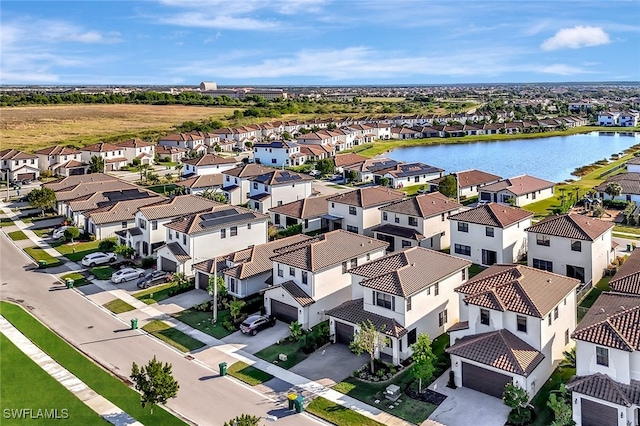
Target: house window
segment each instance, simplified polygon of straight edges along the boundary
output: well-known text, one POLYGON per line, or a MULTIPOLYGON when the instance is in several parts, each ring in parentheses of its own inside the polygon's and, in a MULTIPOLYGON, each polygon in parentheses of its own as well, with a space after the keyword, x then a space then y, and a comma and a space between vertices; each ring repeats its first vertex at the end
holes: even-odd
POLYGON ((237 293, 236 282, 235 278, 230 278, 229 281, 229 291, 233 293, 237 293))
POLYGON ((536 243, 537 245, 546 246, 550 246, 550 238, 549 236, 537 234, 536 237, 536 243))
POLYGON ((526 316, 517 315, 517 329, 519 332, 523 332, 526 333, 527 331, 527 320, 526 316))
POLYGON ((446 309, 439 313, 438 319, 439 327, 441 327, 445 325, 448 321, 448 316, 447 311, 446 309))
POLYGON ((548 325, 551 326, 552 324, 552 316, 553 315, 549 314, 548 321, 548 325))
POLYGON ((168 239, 171 240, 172 240, 172 234, 170 230, 168 234, 168 239))
POLYGON ((409 332, 407 336, 407 344, 410 345, 415 344, 417 341, 417 332, 415 328, 409 332))
POLYGON ((566 275, 569 277, 579 279, 583 284, 585 281, 585 271, 583 267, 579 267, 571 265, 566 265, 566 275))
POLYGON ((454 253, 463 255, 470 256, 471 248, 470 246, 458 244, 455 244, 454 247, 454 253))
POLYGON ((417 227, 418 226, 418 222, 417 218, 413 217, 409 217, 408 220, 408 222, 409 226, 413 226, 417 227))
POLYGON ((125 221, 121 222, 121 225, 122 229, 126 229, 127 227, 127 223, 128 222, 125 221))
POLYGON ((371 260, 371 256, 370 253, 367 253, 366 256, 366 260, 367 262, 371 260))
POLYGON ((279 277, 283 277, 284 275, 283 269, 282 265, 278 264, 277 267, 277 274, 279 277))
POLYGON ((346 273, 348 269, 348 265, 346 261, 342 262, 342 274, 345 274, 346 273))
POLYGON ((333 201, 331 204, 332 209, 333 208, 335 208, 335 204, 333 201))
POLYGON ((234 226, 230 228, 230 236, 232 236, 230 237, 237 236, 238 230, 237 226, 234 226))
POLYGON ((394 222, 396 223, 400 223, 400 218, 396 215, 394 218, 394 222))
POLYGON ((486 227, 485 230, 485 235, 488 237, 494 237, 494 228, 492 227, 486 227))
POLYGON ((433 286, 434 288, 434 296, 438 296, 439 294, 439 283, 437 283, 433 286))
POLYGON ((411 247, 411 241, 406 240, 402 240, 402 248, 411 247))
POLYGON ((553 262, 533 258, 533 267, 537 269, 545 270, 546 271, 553 272, 553 262))
POLYGON ((276 225, 280 224, 280 214, 275 214, 274 218, 274 222, 276 225))
POLYGON ((251 223, 248 223, 247 225, 247 229, 250 230, 251 228, 251 223))
POLYGON ((184 246, 185 244, 186 246, 187 242, 186 234, 183 234, 182 242, 184 246))
POLYGON ((460 222, 458 222, 457 227, 457 228, 459 232, 463 232, 468 233, 468 223, 460 222))
POLYGON ((352 215, 357 215, 356 207, 352 206, 349 206, 349 214, 352 215))
POLYGON ((486 309, 480 309, 480 320, 481 324, 485 325, 489 325, 490 323, 490 311, 486 309))
POLYGON ((411 311, 412 307, 412 299, 410 295, 406 300, 406 309, 407 311, 411 311))
POLYGON ((442 213, 441 216, 441 221, 445 221, 445 213, 442 213))
POLYGON ((146 221, 143 219, 139 219, 138 224, 138 226, 142 229, 146 229, 146 221))
POLYGON ((603 347, 596 346, 596 362, 598 365, 609 366, 609 362, 608 349, 603 347))
POLYGON ((567 329, 564 334, 565 346, 569 344, 569 329, 567 329))
POLYGON ((304 227, 306 230, 309 226, 309 222, 308 219, 304 219, 304 227))
POLYGON ((256 190, 258 189, 258 184, 259 183, 255 182, 253 184, 253 189, 257 189, 256 190))
POLYGON ((374 291, 375 301, 375 305, 391 310, 395 310, 395 299, 392 295, 380 292, 374 291))
POLYGON ((220 238, 222 239, 226 238, 226 228, 222 228, 220 231, 220 238))
POLYGON ((358 265, 357 258, 352 258, 350 261, 350 267, 353 268, 357 267, 358 265))
POLYGON ((152 221, 152 230, 157 230, 158 228, 158 224, 157 220, 153 220, 155 221, 152 221))
POLYGON ((308 272, 306 271, 302 271, 302 284, 308 284, 308 272))
POLYGON ((559 314, 559 310, 557 306, 554 309, 553 313, 554 315, 554 320, 558 319, 559 314))
POLYGON ((572 251, 581 252, 581 241, 575 241, 571 243, 571 249, 572 251))
POLYGON ((357 233, 359 232, 359 228, 354 226, 348 225, 347 226, 347 231, 355 233, 357 233))
POLYGON ((291 267, 289 267, 289 275, 291 276, 295 276, 295 268, 291 267))
POLYGON ((387 212, 382 212, 382 219, 386 221, 387 219, 388 221, 388 216, 387 212))
POLYGON ((466 279, 466 271, 467 273, 466 269, 463 269, 461 272, 462 277, 462 281, 465 281, 466 279))

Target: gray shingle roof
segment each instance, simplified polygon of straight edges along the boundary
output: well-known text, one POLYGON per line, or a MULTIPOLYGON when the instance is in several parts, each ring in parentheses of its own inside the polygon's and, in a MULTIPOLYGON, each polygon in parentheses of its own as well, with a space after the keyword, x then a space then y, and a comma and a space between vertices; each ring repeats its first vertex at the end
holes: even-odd
POLYGON ((615 182, 619 184, 622 188, 622 194, 640 194, 640 173, 633 172, 631 173, 623 173, 615 175, 609 177, 601 184, 595 187, 598 192, 605 192, 606 188, 609 183, 615 182))
POLYGON ((166 244, 166 246, 178 261, 183 262, 187 260, 192 259, 191 258, 178 243, 174 242, 173 242, 166 244))
POLYGON ((600 220, 595 218, 577 214, 570 215, 567 214, 563 215, 550 216, 527 228, 526 231, 535 233, 589 241, 594 241, 604 233, 614 227, 613 223, 600 220))
POLYGON ((630 293, 640 295, 640 249, 635 249, 620 267, 613 278, 609 283, 610 289, 617 292, 630 293))
POLYGON ((463 222, 474 223, 487 226, 491 226, 501 228, 505 228, 515 224, 533 216, 533 213, 527 211, 516 207, 505 206, 497 203, 488 203, 463 212, 452 215, 449 219, 463 222))
POLYGON ((326 315, 356 325, 370 321, 379 330, 383 333, 393 337, 400 337, 406 334, 407 330, 394 319, 390 318, 370 312, 364 310, 364 303, 363 299, 357 299, 348 301, 326 312, 326 315))

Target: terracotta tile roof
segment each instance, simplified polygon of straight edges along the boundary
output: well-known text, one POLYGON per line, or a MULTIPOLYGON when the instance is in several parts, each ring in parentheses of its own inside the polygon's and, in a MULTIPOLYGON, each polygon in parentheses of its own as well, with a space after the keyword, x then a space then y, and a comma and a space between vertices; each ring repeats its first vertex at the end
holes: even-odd
POLYGON ((108 192, 129 190, 132 191, 138 191, 141 189, 136 186, 120 180, 107 180, 95 182, 81 183, 72 187, 66 188, 63 190, 54 190, 56 193, 56 199, 58 202, 72 200, 86 195, 90 195, 101 192, 108 192))
POLYGON ((351 165, 355 164, 362 163, 368 159, 368 158, 358 154, 352 153, 346 154, 339 154, 334 157, 334 163, 336 167, 342 167, 347 165, 351 165))
POLYGON ((635 294, 640 296, 640 249, 638 249, 633 251, 619 268, 612 280, 608 283, 612 291, 635 294))
POLYGON ((196 195, 179 195, 158 204, 150 206, 145 206, 138 209, 147 220, 153 220, 171 218, 209 210, 222 204, 196 195))
POLYGON ((131 148, 135 148, 144 147, 154 146, 154 144, 150 142, 148 142, 138 139, 129 139, 124 141, 116 143, 115 145, 119 147, 131 148))
POLYGON ((607 292, 603 292, 589 310, 572 335, 572 338, 600 345, 631 352, 640 350, 640 296, 630 294, 607 292))
POLYGON ((426 237, 414 229, 391 224, 384 224, 373 228, 372 227, 371 231, 400 237, 420 241, 424 240, 426 237))
POLYGON ((465 330, 469 328, 469 321, 461 321, 452 325, 447 331, 449 333, 454 331, 465 330))
POLYGON ((214 259, 208 259, 204 261, 194 264, 194 269, 204 272, 210 275, 223 273, 227 268, 227 266, 224 255, 223 257, 218 257, 214 259), (216 262, 217 264, 217 270, 216 267, 216 262))
POLYGON ((105 152, 118 151, 122 150, 122 148, 115 145, 103 142, 99 142, 99 143, 94 144, 81 148, 81 151, 98 152, 105 152))
POLYGON ((202 140, 203 138, 204 137, 196 134, 186 133, 177 133, 175 134, 170 134, 159 138, 159 141, 165 141, 163 140, 174 141, 191 141, 202 140))
POLYGON ((533 213, 516 207, 507 206, 496 203, 488 203, 456 214, 449 217, 450 220, 454 220, 464 222, 474 223, 482 225, 504 228, 511 226, 533 216, 533 213))
POLYGON ((100 207, 94 210, 91 210, 83 214, 87 217, 90 217, 93 222, 98 225, 116 222, 127 221, 133 220, 138 209, 140 207, 151 204, 155 204, 163 198, 159 196, 150 197, 117 202, 104 207, 100 207))
POLYGON ((452 200, 439 192, 432 192, 434 193, 425 194, 399 201, 393 203, 383 207, 379 210, 390 212, 425 218, 440 215, 441 213, 450 212, 459 209, 462 205, 452 200))
POLYGON ((531 374, 544 358, 543 354, 504 328, 496 331, 466 336, 460 339, 453 345, 445 350, 448 353, 505 371, 527 377, 531 374))
POLYGON ((81 153, 78 150, 64 146, 57 145, 50 147, 46 148, 35 151, 35 154, 48 155, 48 156, 63 155, 72 155, 81 153))
POLYGON ((224 171, 222 174, 237 177, 253 177, 265 174, 270 172, 275 169, 259 164, 251 163, 249 164, 245 164, 229 170, 224 171))
POLYGON ((252 223, 258 221, 264 221, 268 220, 268 216, 245 208, 225 204, 221 204, 205 211, 180 217, 166 224, 165 227, 184 233, 191 235, 212 231, 241 224, 252 223))
POLYGON ((406 195, 402 192, 393 189, 380 186, 372 186, 354 190, 329 197, 328 201, 365 208, 385 205, 405 198, 406 195))
POLYGON ((72 168, 83 167, 87 167, 88 165, 82 162, 74 160, 70 160, 65 163, 60 164, 52 168, 72 168))
POLYGON ((470 170, 462 171, 455 173, 457 177, 459 184, 461 188, 481 185, 497 181, 503 178, 499 176, 495 175, 482 171, 473 169, 474 170, 470 170))
POLYGON ((156 154, 163 155, 168 155, 180 153, 186 153, 187 149, 182 148, 173 146, 169 146, 157 145, 155 149, 156 154))
POLYGON ((178 243, 174 242, 169 243, 165 245, 169 250, 179 262, 183 262, 187 260, 192 259, 191 258, 178 243))
POLYGON ((496 183, 483 186, 481 190, 489 192, 497 192, 505 189, 513 193, 514 195, 519 196, 536 191, 553 187, 555 183, 531 176, 527 175, 523 175, 505 179, 496 183))
POLYGON ((94 174, 76 175, 72 175, 58 180, 43 184, 43 186, 51 189, 55 191, 55 192, 67 189, 78 185, 84 183, 89 183, 111 181, 115 181, 120 182, 118 179, 110 175, 105 174, 101 173, 92 173, 94 174))
POLYGON ((205 154, 204 156, 183 160, 183 163, 195 166, 205 166, 225 164, 236 164, 237 162, 235 158, 224 157, 212 154, 205 154))
POLYGON ((411 247, 401 252, 392 254, 357 267, 350 269, 350 273, 366 277, 359 285, 406 298, 423 290, 427 287, 471 265, 470 261, 439 252, 419 247, 411 247), (438 265, 437 269, 432 265, 438 265))
POLYGON ((292 281, 287 281, 279 285, 283 288, 283 289, 289 293, 300 306, 305 307, 315 303, 314 299, 308 295, 301 289, 292 281))
POLYGON ((286 185, 294 183, 300 183, 313 180, 313 177, 306 175, 286 170, 277 169, 277 170, 272 169, 267 173, 257 176, 250 179, 252 181, 259 182, 266 185, 286 185))
POLYGON ((128 160, 124 157, 117 157, 113 158, 105 159, 105 163, 109 164, 112 163, 127 162, 128 160))
POLYGON ((376 250, 386 248, 388 243, 361 235, 342 230, 338 230, 322 234, 304 242, 276 250, 278 254, 270 260, 314 272, 343 262, 376 250))
POLYGON ((231 261, 238 264, 225 270, 224 274, 237 279, 243 279, 272 271, 273 265, 271 258, 276 254, 276 250, 289 245, 302 242, 312 238, 305 235, 295 235, 293 236, 254 246, 234 253, 228 256, 231 261))
POLYGON ((486 269, 454 291, 465 294, 464 302, 491 309, 502 311, 510 311, 541 318, 547 315, 551 310, 580 284, 579 280, 522 265, 510 265, 496 264, 486 269))
POLYGON ((596 373, 588 376, 575 376, 567 383, 566 387, 571 391, 613 403, 617 405, 629 407, 633 405, 640 405, 640 381, 635 380, 631 380, 629 385, 615 381, 607 375, 602 373, 596 373))
POLYGON ((622 194, 640 194, 640 173, 633 172, 631 173, 623 173, 609 177, 601 184, 595 187, 596 191, 604 193, 609 183, 617 182, 622 188, 622 194))
POLYGON ((0 151, 0 159, 5 160, 11 160, 28 159, 37 158, 36 155, 25 152, 12 149, 7 149, 0 151))
POLYGON ((362 298, 361 299, 351 300, 344 303, 326 312, 326 315, 356 325, 370 321, 378 330, 382 330, 382 333, 396 338, 404 336, 408 331, 394 319, 390 318, 370 312, 364 310, 364 302, 362 298))
POLYGON ((327 199, 332 196, 318 196, 316 197, 310 197, 298 200, 269 209, 269 211, 291 217, 302 219, 307 219, 319 217, 328 213, 328 204, 327 199))
POLYGON ((197 175, 192 177, 175 183, 179 186, 191 188, 207 188, 216 186, 221 187, 223 184, 223 176, 219 173, 215 173, 217 174, 197 175))
POLYGON ((614 227, 613 222, 607 222, 599 219, 578 214, 569 215, 569 213, 564 215, 559 215, 549 216, 537 223, 525 229, 526 231, 535 233, 581 240, 594 241, 604 233, 614 227))

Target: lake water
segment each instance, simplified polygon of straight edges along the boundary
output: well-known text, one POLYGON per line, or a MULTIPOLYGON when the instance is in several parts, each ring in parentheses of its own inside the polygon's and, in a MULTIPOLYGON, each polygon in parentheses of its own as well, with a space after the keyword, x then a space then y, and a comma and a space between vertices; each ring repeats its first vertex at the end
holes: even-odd
POLYGON ((640 135, 635 133, 592 132, 587 134, 530 139, 422 146, 398 148, 380 156, 407 162, 421 162, 444 169, 448 173, 470 169, 478 169, 507 178, 523 174, 531 175, 555 182, 560 182, 574 177, 570 174, 577 168, 605 158, 609 159, 612 154, 619 153, 640 142, 640 135))

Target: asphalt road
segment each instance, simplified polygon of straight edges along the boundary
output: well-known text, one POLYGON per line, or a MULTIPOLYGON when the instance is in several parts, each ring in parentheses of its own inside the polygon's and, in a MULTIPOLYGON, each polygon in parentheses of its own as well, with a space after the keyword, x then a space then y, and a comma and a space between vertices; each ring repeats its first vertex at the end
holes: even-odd
MULTIPOLYGON (((304 414, 296 414, 282 417, 282 408, 273 401, 231 378, 218 376, 216 372, 186 358, 184 354, 162 344, 155 339, 137 331, 130 330, 126 324, 95 305, 73 290, 64 289, 51 275, 31 269, 34 264, 0 231, 0 277, 1 299, 17 302, 26 307, 41 321, 79 349, 121 377, 128 377, 132 362, 143 364, 156 355, 159 360, 173 364, 174 375, 180 385, 178 396, 167 405, 199 425, 220 425, 228 420, 243 413, 265 417, 276 414, 278 425, 315 425, 323 424, 304 414)), ((264 420, 263 424, 270 424, 269 420, 264 420)))

